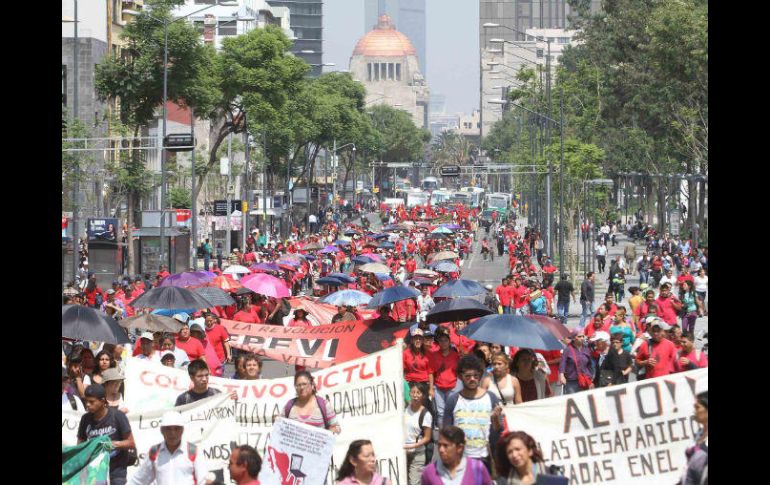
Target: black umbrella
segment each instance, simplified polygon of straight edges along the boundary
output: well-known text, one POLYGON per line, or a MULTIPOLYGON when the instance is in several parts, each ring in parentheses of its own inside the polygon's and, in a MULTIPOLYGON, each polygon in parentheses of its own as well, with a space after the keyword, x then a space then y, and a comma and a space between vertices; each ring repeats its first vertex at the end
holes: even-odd
POLYGON ((187 289, 178 287, 156 287, 144 293, 134 300, 131 304, 134 308, 148 308, 177 309, 188 309, 193 308, 198 309, 207 308, 215 306, 205 298, 187 289))
POLYGON ((201 296, 215 306, 229 306, 235 304, 235 301, 224 291, 219 288, 213 287, 202 287, 193 289, 193 292, 201 296))
POLYGON ((493 312, 485 305, 475 300, 467 298, 460 298, 458 299, 446 300, 439 303, 426 314, 426 322, 436 324, 445 322, 458 321, 462 321, 493 314, 493 312))
POLYGON ((451 298, 460 297, 471 297, 485 294, 487 291, 484 287, 475 281, 464 279, 459 279, 447 283, 434 292, 433 297, 451 298))
POLYGON ((255 292, 250 289, 245 287, 241 287, 236 290, 235 293, 236 296, 241 296, 251 294, 255 294, 255 292))
POLYGON ((116 320, 106 315, 91 308, 79 305, 62 305, 62 337, 77 340, 83 340, 117 344, 124 344, 131 343, 125 330, 121 328, 116 320))
POLYGON ((457 332, 461 335, 464 335, 473 340, 525 348, 549 350, 562 350, 564 346, 546 327, 529 318, 511 314, 496 314, 483 317, 457 332))
POLYGON ((181 329, 182 323, 176 319, 158 314, 149 313, 139 315, 125 319, 119 320, 119 325, 124 328, 133 329, 135 328, 153 332, 158 331, 176 333, 181 329))

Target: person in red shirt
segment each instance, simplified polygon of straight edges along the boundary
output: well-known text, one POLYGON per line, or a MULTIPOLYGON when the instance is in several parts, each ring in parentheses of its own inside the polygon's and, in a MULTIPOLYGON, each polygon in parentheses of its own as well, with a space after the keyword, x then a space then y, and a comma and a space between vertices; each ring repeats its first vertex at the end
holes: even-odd
POLYGON ((102 296, 102 300, 106 299, 106 295, 104 291, 97 285, 96 275, 92 273, 88 273, 88 283, 84 292, 85 293, 87 305, 92 308, 96 307, 96 295, 99 294, 102 296))
POLYGON ((157 277, 161 280, 166 277, 170 275, 165 265, 161 265, 160 268, 159 272, 157 273, 157 277))
POLYGON ((408 383, 421 382, 428 383, 429 379, 429 371, 428 358, 426 352, 424 333, 420 328, 415 327, 410 332, 411 338, 409 346, 403 353, 403 358, 404 378, 408 383))
POLYGON ((667 283, 661 286, 660 294, 655 301, 658 307, 658 316, 669 325, 673 325, 677 323, 677 315, 682 307, 681 301, 671 293, 671 285, 667 283))
POLYGON ((664 321, 660 319, 655 319, 649 326, 651 338, 641 344, 637 352, 636 357, 637 365, 646 367, 646 378, 650 378, 668 375, 675 372, 675 364, 677 355, 677 351, 674 343, 664 337, 664 331, 670 330, 670 326, 664 321))
POLYGON ((212 345, 220 361, 224 363, 232 360, 232 352, 229 343, 229 334, 225 328, 221 325, 217 316, 211 313, 205 313, 205 330, 207 339, 210 345, 212 345))
POLYGON ((205 361, 205 349, 199 340, 191 337, 189 323, 185 322, 182 325, 175 340, 176 347, 180 348, 186 352, 191 362, 192 361, 200 358, 205 361))
POLYGON ((614 302, 614 295, 612 292, 608 292, 605 296, 605 302, 608 306, 608 316, 612 318, 615 314, 617 310, 617 306, 614 302))
POLYGON ((611 319, 607 319, 600 314, 596 314, 594 318, 591 323, 587 325, 584 331, 585 336, 590 339, 595 333, 599 331, 603 331, 609 333, 609 329, 611 325, 611 319))
POLYGON ((695 283, 694 278, 691 273, 690 275, 689 268, 683 265, 681 274, 677 278, 677 282, 676 280, 677 287, 681 287, 681 286, 684 281, 689 281, 693 287, 695 283))
POLYGON ((506 277, 502 279, 502 284, 497 287, 495 291, 498 300, 503 309, 503 314, 508 314, 512 313, 512 303, 511 299, 512 295, 511 288, 509 285, 510 279, 506 277))
POLYGON ((242 322, 247 323, 262 323, 259 319, 259 315, 253 311, 251 303, 250 298, 244 298, 242 301, 243 305, 240 311, 239 311, 233 316, 233 320, 242 322))
POLYGON ((524 315, 524 311, 529 299, 529 292, 528 288, 521 283, 521 277, 514 277, 514 283, 512 287, 514 312, 515 313, 522 316, 524 315))
POLYGON ((654 290, 649 290, 644 293, 645 299, 641 304, 639 304, 633 313, 635 323, 637 323, 644 332, 645 327, 644 325, 644 321, 650 312, 650 307, 655 307, 655 313, 657 316, 657 305, 655 302, 655 294, 654 290))
POLYGON ((675 372, 682 372, 699 368, 706 368, 708 365, 708 360, 706 354, 701 350, 696 349, 694 345, 694 338, 691 332, 684 332, 680 337, 681 348, 678 353, 675 363, 675 372))
POLYGON ((450 344, 450 340, 448 331, 442 327, 436 330, 435 338, 439 346, 439 351, 428 353, 429 385, 429 392, 431 399, 435 399, 437 414, 436 418, 438 423, 443 422, 444 407, 449 394, 454 391, 458 381, 456 371, 460 358, 460 354, 455 350, 451 349, 450 344))
POLYGON ((411 277, 416 269, 417 269, 417 265, 415 260, 414 259, 411 255, 414 251, 413 245, 411 242, 409 246, 413 246, 411 250, 409 250, 410 255, 407 260, 405 266, 406 271, 409 276, 411 277))

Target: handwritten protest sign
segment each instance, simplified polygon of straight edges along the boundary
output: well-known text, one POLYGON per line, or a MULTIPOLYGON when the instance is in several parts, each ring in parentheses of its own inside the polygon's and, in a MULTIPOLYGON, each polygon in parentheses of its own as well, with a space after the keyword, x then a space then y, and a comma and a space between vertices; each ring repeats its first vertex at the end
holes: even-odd
POLYGON ((284 418, 278 418, 274 423, 259 479, 263 485, 282 485, 288 483, 307 485, 323 485, 330 462, 334 445, 334 435, 329 431, 284 418))
POLYGON ((693 407, 696 393, 708 390, 708 368, 692 371, 542 400, 506 407, 505 414, 509 430, 521 430, 531 435, 539 444, 547 463, 564 466, 566 475, 574 485, 597 483, 630 485, 652 483, 674 483, 680 477, 685 463, 684 452, 693 442, 694 435, 700 427, 693 417, 693 407))

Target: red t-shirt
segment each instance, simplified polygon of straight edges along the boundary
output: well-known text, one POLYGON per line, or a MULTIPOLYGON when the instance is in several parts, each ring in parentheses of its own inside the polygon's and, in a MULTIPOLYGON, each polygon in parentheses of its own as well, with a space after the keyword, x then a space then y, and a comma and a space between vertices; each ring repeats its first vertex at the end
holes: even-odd
MULTIPOLYGON (((411 274, 412 272, 413 274, 416 269, 416 265, 417 266, 416 262, 412 259, 411 259, 406 262, 405 267, 406 271, 411 274)), ((413 248, 410 252, 411 253, 413 252, 413 248)))
POLYGON ((205 356, 205 350, 203 346, 200 341, 195 338, 191 337, 185 342, 180 341, 178 337, 176 337, 176 347, 180 348, 186 352, 188 356, 191 361, 200 358, 201 356, 205 356))
POLYGON ((659 296, 655 301, 658 307, 658 316, 664 321, 670 325, 677 324, 677 312, 674 308, 672 303, 674 299, 673 295, 667 298, 663 298, 659 296))
POLYGON ((558 373, 559 363, 558 359, 560 359, 562 351, 560 350, 553 350, 549 351, 545 350, 537 350, 536 352, 540 354, 548 361, 552 360, 556 360, 556 363, 548 364, 550 371, 551 371, 548 377, 548 382, 552 384, 556 382, 558 378, 558 373))
POLYGON ((609 333, 609 329, 611 325, 611 319, 604 319, 601 327, 597 329, 592 321, 588 326, 587 324, 584 330, 586 338, 590 338, 598 331, 603 331, 609 333))
POLYGON ((691 273, 686 275, 681 275, 677 277, 677 286, 681 286, 682 282, 687 281, 689 281, 693 286, 694 284, 694 278, 691 273))
POLYGON ((225 328, 222 325, 216 324, 210 329, 206 328, 207 339, 209 343, 214 349, 220 361, 224 361, 226 356, 224 346, 224 342, 229 341, 229 335, 225 328))
POLYGON ((650 378, 672 374, 675 370, 675 363, 677 352, 675 345, 664 337, 660 342, 652 346, 652 350, 650 350, 650 346, 651 340, 642 343, 637 352, 636 360, 639 362, 649 359, 652 351, 652 355, 657 361, 656 366, 646 366, 646 378, 650 378))
POLYGON ((508 286, 499 285, 495 291, 499 298, 500 302, 503 307, 507 307, 511 305, 511 293, 508 286))
POLYGON ((254 313, 241 310, 234 315, 233 320, 242 322, 247 323, 259 323, 258 317, 254 313))
POLYGON ((407 382, 428 382, 429 378, 429 371, 428 358, 427 354, 417 354, 413 353, 412 349, 408 348, 403 353, 403 359, 404 377, 407 382))
POLYGON ((457 380, 456 368, 460 358, 460 353, 450 349, 446 356, 442 355, 440 351, 427 353, 429 372, 434 375, 434 385, 441 390, 452 390, 456 384, 457 380))
POLYGON ((519 309, 526 305, 527 299, 529 293, 527 287, 523 286, 513 287, 514 297, 514 305, 515 309, 519 309))

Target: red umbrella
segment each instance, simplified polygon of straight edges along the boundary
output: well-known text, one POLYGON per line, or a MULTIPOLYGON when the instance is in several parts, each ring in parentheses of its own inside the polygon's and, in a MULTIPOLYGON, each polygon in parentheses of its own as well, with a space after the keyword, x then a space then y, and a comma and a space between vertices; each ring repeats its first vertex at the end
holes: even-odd
POLYGON ((569 337, 571 330, 559 321, 555 319, 544 316, 538 315, 528 315, 526 317, 536 321, 550 331, 556 338, 561 340, 565 338, 569 337))
POLYGON ((229 275, 224 275, 215 278, 210 282, 209 282, 208 286, 220 288, 224 291, 234 291, 242 287, 242 284, 235 280, 229 275))

